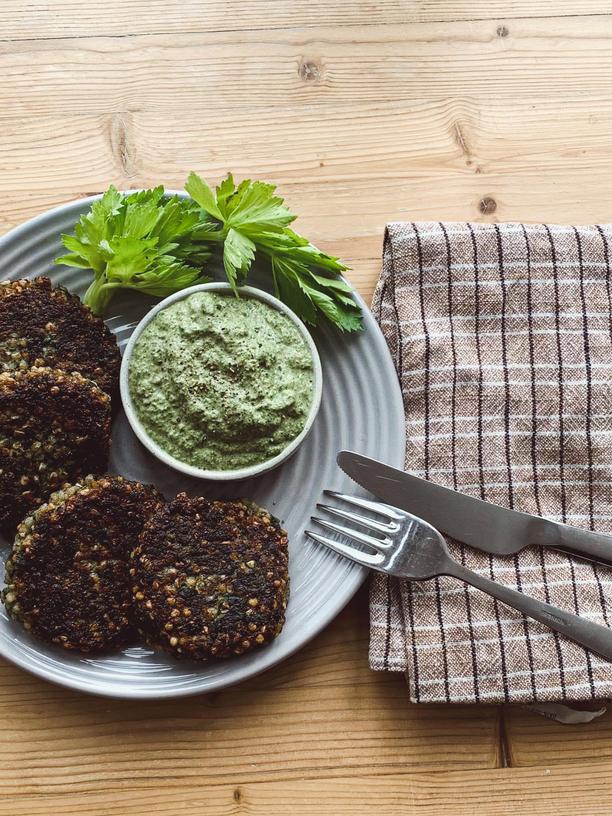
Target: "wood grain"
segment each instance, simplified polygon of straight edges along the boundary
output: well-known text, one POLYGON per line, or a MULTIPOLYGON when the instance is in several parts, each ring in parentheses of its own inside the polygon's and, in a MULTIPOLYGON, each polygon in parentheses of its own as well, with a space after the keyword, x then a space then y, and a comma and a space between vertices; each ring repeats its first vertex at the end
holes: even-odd
POLYGON ((74 0, 24 3, 20 0, 4 0, 0 7, 0 31, 4 40, 45 39, 96 36, 118 36, 125 37, 143 34, 254 30, 303 29, 324 25, 348 26, 394 25, 421 22, 449 22, 461 20, 489 20, 537 17, 603 15, 610 11, 605 0, 559 0, 553 3, 548 0, 450 0, 444 3, 437 0, 376 0, 338 0, 332 3, 321 0, 248 0, 244 2, 217 0, 183 0, 179 3, 169 3, 165 0, 109 0, 102 11, 99 6, 74 0))
POLYGON ((507 707, 504 713, 504 722, 509 752, 510 765, 523 767, 543 765, 554 766, 576 764, 606 767, 612 763, 612 719, 607 715, 588 724, 581 724, 569 727, 551 721, 548 729, 543 729, 540 722, 527 711, 520 708, 507 707))
POLYGON ((402 676, 371 673, 367 666, 367 619, 363 593, 326 631, 288 663, 236 688, 210 695, 160 703, 110 701, 52 687, 4 663, 0 664, 0 716, 3 726, 0 756, 0 814, 7 797, 75 792, 104 792, 110 788, 150 788, 152 779, 171 781, 174 788, 211 784, 222 785, 335 777, 356 777, 431 769, 485 769, 499 766, 499 712, 493 707, 419 707, 406 705, 406 689, 402 676))
POLYGON ((100 792, 77 794, 58 793, 52 797, 4 796, 0 811, 19 816, 46 816, 50 803, 62 816, 93 815, 119 816, 127 812, 134 816, 147 816, 152 812, 164 816, 269 816, 272 812, 296 816, 372 816, 403 816, 407 813, 429 814, 433 816, 472 816, 476 813, 494 816, 515 816, 516 812, 554 816, 573 816, 577 812, 591 816, 608 816, 612 807, 612 793, 608 782, 612 766, 609 762, 594 769, 588 764, 564 767, 406 774, 396 773, 378 776, 297 779, 288 781, 211 785, 194 784, 188 787, 173 779, 161 780, 145 789, 124 788, 100 792))
POLYGON ((433 99, 494 97, 499 100, 565 98, 589 93, 609 94, 612 84, 612 53, 609 47, 612 22, 608 16, 591 15, 580 18, 579 26, 574 17, 519 19, 502 31, 494 21, 357 26, 187 33, 0 42, 0 66, 4 98, 14 114, 75 114, 145 110, 206 111, 206 118, 217 121, 216 110, 251 110, 270 117, 290 102, 308 105, 331 103, 341 107, 359 102, 378 103, 381 98, 411 104, 433 99))
POLYGON ((419 218, 565 221, 570 209, 580 221, 608 220, 612 211, 612 188, 600 184, 612 158, 612 141, 609 136, 612 107, 611 101, 576 98, 569 98, 561 109, 553 100, 535 106, 520 99, 510 104, 494 101, 452 100, 423 102, 407 109, 393 102, 355 105, 351 110, 328 106, 329 114, 322 118, 319 111, 290 105, 277 115, 274 129, 248 114, 238 114, 220 122, 202 121, 201 114, 188 111, 181 119, 181 126, 169 136, 165 128, 167 117, 157 112, 71 116, 0 116, 0 191, 6 203, 0 211, 0 223, 5 230, 54 204, 104 189, 110 181, 124 188, 163 183, 180 188, 190 167, 216 182, 230 168, 240 177, 250 175, 274 180, 300 217, 296 225, 326 249, 344 258, 354 268, 349 276, 369 299, 378 268, 385 221, 419 218), (573 175, 564 173, 568 160, 582 179, 578 190, 573 175), (484 200, 494 201, 495 212, 483 214, 484 200), (567 133, 572 132, 574 141, 568 144, 567 133), (555 117, 554 130, 546 123, 555 117))
MULTIPOLYGON (((225 172, 274 180, 300 218, 296 225, 316 243, 351 263, 351 280, 368 299, 378 276, 384 223, 399 219, 589 222, 612 220, 612 13, 604 0, 251 0, 239 3, 220 0, 109 0, 102 5, 73 0, 3 0, 0 8, 0 233, 63 201, 102 191, 111 181, 123 189, 159 183, 179 188, 190 168, 217 182, 225 172)), ((0 816, 148 814, 202 816, 289 814, 299 816, 449 814, 562 816, 610 813, 611 716, 585 726, 560 726, 518 708, 409 706, 403 676, 369 672, 367 664, 367 598, 363 590, 335 622, 291 660, 240 686, 218 694, 156 704, 112 702, 51 686, 0 660, 0 816)))

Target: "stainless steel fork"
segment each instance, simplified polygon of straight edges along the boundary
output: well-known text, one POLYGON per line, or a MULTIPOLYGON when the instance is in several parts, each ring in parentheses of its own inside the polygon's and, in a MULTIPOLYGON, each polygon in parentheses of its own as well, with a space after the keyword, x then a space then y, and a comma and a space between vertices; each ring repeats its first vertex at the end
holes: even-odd
POLYGON ((364 566, 391 575, 417 581, 445 575, 464 581, 607 659, 612 661, 612 629, 587 620, 500 584, 468 569, 452 558, 441 534, 432 526, 418 517, 389 505, 331 491, 325 491, 326 495, 380 517, 381 519, 369 517, 334 506, 322 504, 316 506, 331 515, 361 527, 365 532, 317 517, 311 519, 322 527, 349 539, 365 548, 361 549, 310 531, 305 533, 315 541, 364 566))

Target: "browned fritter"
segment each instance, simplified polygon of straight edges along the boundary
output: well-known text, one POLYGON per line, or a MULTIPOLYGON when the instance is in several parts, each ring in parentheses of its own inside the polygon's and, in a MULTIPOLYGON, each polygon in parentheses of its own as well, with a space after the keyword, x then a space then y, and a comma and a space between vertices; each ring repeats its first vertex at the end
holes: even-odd
POLYGON ((117 477, 90 477, 52 495, 49 500, 19 525, 12 552, 7 561, 7 584, 2 596, 9 615, 39 638, 72 650, 88 653, 104 651, 124 645, 135 636, 129 572, 129 554, 145 522, 160 505, 161 496, 154 488, 117 477))
POLYGON ((45 368, 35 367, 24 371, 0 373, 0 530, 9 536, 13 535, 16 524, 58 488, 91 472, 102 472, 106 469, 109 453, 111 416, 110 397, 94 383, 78 374, 45 368))
POLYGON ((158 511, 145 525, 132 555, 131 573, 138 620, 145 637, 178 657, 201 660, 239 655, 273 640, 283 628, 288 595, 288 555, 287 536, 277 520, 266 511, 247 501, 210 501, 203 498, 190 498, 184 492, 158 511))
POLYGON ((100 318, 94 316, 90 309, 82 304, 78 296, 59 286, 54 288, 48 277, 38 277, 32 280, 0 281, 0 371, 23 370, 31 366, 51 367, 70 372, 76 371, 95 382, 118 403, 118 385, 121 360, 115 337, 100 318))

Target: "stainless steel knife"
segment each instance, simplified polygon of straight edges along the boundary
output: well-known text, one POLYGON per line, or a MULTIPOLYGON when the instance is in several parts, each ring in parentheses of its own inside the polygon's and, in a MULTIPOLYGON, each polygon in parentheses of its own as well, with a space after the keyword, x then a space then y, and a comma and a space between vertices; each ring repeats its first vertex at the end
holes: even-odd
POLYGON ((414 514, 453 538, 482 551, 500 555, 510 555, 532 545, 569 551, 588 559, 612 565, 612 536, 588 531, 486 502, 409 474, 354 452, 342 451, 337 456, 337 463, 349 477, 383 501, 414 514))

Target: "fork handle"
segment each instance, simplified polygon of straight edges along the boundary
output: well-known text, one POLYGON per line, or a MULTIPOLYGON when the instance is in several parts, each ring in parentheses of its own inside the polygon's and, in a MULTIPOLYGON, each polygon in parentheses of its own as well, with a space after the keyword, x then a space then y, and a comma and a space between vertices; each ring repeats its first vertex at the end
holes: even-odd
POLYGON ((451 561, 444 573, 468 583, 509 606, 536 620, 604 658, 612 662, 612 629, 592 622, 498 583, 468 569, 456 562, 451 561))

